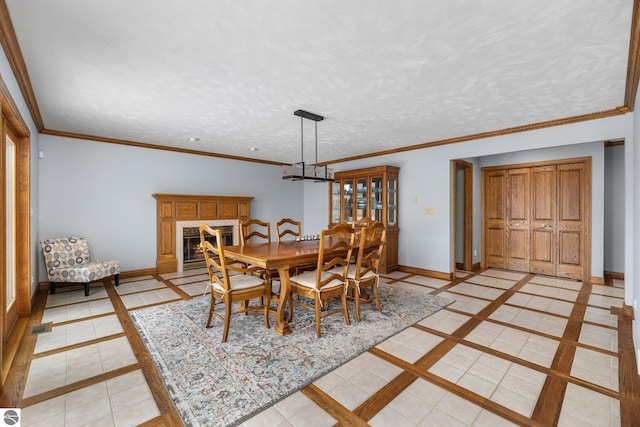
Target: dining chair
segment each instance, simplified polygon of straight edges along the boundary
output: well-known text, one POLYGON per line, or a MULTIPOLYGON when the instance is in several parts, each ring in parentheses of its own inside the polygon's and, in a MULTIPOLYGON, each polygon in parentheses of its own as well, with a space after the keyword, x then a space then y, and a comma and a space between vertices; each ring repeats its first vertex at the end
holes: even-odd
POLYGON ((255 238, 259 239, 252 242, 261 241, 259 242, 269 243, 271 242, 270 223, 261 221, 261 220, 253 218, 254 219, 244 219, 240 220, 240 240, 242 244, 249 243, 250 239, 255 238))
POLYGON ((290 235, 294 237, 299 237, 302 235, 301 222, 288 218, 284 218, 276 223, 277 237, 277 241, 280 242, 285 235, 290 235))
POLYGON ((200 238, 209 277, 209 284, 211 292, 210 306, 206 327, 209 328, 214 315, 223 321, 222 343, 227 341, 231 315, 239 313, 247 313, 251 311, 263 311, 265 326, 269 329, 269 308, 271 296, 270 282, 256 274, 257 268, 249 268, 240 263, 230 263, 225 257, 221 230, 212 228, 205 224, 200 225, 200 238), (215 311, 216 301, 224 302, 225 308, 224 316, 215 311), (260 299, 260 306, 251 306, 249 301, 256 298, 260 299), (235 313, 232 307, 235 302, 242 302, 235 313), (211 242, 206 239, 207 235, 215 236, 215 240, 211 242))
POLYGON ((361 322, 360 303, 362 299, 367 300, 366 288, 372 288, 373 297, 377 310, 381 312, 381 307, 378 293, 379 271, 379 267, 383 249, 386 242, 386 227, 380 222, 374 222, 369 226, 361 229, 358 242, 358 250, 355 264, 350 264, 347 273, 347 287, 349 296, 354 299, 355 303, 356 320, 361 322))
POLYGON ((320 319, 335 314, 343 313, 346 325, 350 325, 346 295, 346 275, 354 244, 354 235, 352 227, 348 224, 339 224, 329 229, 320 231, 319 250, 316 270, 305 272, 290 278, 291 292, 302 298, 290 299, 293 303, 292 307, 298 305, 304 308, 315 312, 316 336, 321 337, 321 328, 320 319), (340 297, 342 309, 330 310, 330 300, 334 297, 340 297))

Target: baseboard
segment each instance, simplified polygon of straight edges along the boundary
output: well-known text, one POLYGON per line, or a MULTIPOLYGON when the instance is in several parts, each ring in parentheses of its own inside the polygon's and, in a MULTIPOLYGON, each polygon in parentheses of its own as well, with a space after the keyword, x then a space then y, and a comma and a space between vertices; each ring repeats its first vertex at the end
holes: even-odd
POLYGON ((591 276, 590 279, 591 283, 597 285, 605 285, 605 278, 603 277, 591 276))
POLYGON ((474 264, 473 263, 471 271, 474 272, 479 271, 481 268, 481 264, 482 263, 478 262, 474 264))
POLYGON ((618 272, 613 272, 605 271, 604 274, 605 279, 611 279, 620 280, 624 280, 624 273, 618 272))
POLYGON ((415 274, 431 277, 444 280, 448 280, 450 281, 455 279, 455 272, 448 273, 425 269, 418 268, 414 267, 404 266, 399 266, 398 270, 406 273, 415 274))

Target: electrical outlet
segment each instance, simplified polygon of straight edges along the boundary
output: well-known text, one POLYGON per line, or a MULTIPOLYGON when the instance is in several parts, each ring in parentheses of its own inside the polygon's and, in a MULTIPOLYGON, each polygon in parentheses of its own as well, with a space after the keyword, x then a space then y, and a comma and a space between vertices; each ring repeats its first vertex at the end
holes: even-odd
POLYGON ((477 255, 477 249, 474 249, 473 252, 473 256, 476 257, 477 255))
POLYGON ((423 211, 424 214, 427 215, 433 215, 435 213, 435 209, 433 208, 424 208, 423 211))

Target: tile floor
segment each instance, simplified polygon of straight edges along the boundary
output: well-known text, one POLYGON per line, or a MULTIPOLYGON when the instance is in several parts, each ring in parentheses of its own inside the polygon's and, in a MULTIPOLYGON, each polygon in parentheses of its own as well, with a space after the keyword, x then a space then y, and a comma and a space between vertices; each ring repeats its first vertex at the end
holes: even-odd
MULTIPOLYGON (((245 422, 242 426, 331 426, 342 421, 339 414, 352 413, 361 425, 384 426, 485 426, 538 425, 540 400, 558 400, 558 418, 549 417, 560 426, 621 426, 618 375, 618 319, 610 308, 623 306, 623 282, 615 281, 613 287, 584 285, 580 282, 490 269, 478 275, 459 271, 454 282, 397 272, 384 276, 387 283, 454 298, 457 302, 398 334, 245 422), (567 373, 557 366, 556 355, 567 344, 576 350, 567 373), (561 379, 566 386, 563 397, 547 393, 548 379, 561 379), (580 293, 590 289, 587 307, 577 311, 580 293), (578 336, 571 336, 567 325, 573 319, 581 323, 578 336)), ((147 276, 124 280, 110 295, 102 284, 93 285, 89 298, 78 288, 61 288, 56 295, 48 295, 41 322, 53 322, 52 332, 38 334, 22 396, 23 426, 127 425, 162 425, 161 412, 138 361, 141 356, 133 348, 116 310, 129 310, 203 295, 207 289, 206 275, 200 270, 163 276, 147 276)))

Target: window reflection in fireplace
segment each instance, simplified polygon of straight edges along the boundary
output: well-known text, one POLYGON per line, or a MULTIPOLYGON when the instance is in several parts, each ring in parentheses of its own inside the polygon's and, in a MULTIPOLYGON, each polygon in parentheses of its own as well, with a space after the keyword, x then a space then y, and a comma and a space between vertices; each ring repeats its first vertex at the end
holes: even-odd
MULTIPOLYGON (((205 266, 204 254, 200 242, 199 227, 185 227, 183 230, 183 270, 200 268, 205 266)), ((217 226, 213 229, 222 229, 223 246, 228 246, 233 245, 233 226, 217 226)), ((206 236, 205 239, 215 244, 215 236, 206 236)))

